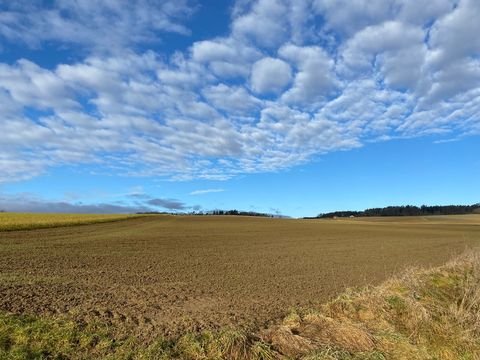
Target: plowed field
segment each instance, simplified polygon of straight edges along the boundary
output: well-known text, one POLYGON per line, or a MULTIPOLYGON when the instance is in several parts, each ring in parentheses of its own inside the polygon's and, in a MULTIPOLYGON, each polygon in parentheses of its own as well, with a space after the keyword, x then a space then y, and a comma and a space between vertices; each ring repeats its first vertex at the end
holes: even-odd
POLYGON ((238 217, 196 216, 149 216, 108 223, 23 231, 0 232, 0 311, 43 316, 56 316, 70 318, 82 323, 95 321, 110 324, 118 334, 132 334, 146 341, 157 335, 174 336, 187 331, 228 326, 261 326, 284 315, 290 307, 307 307, 324 302, 348 287, 376 283, 412 265, 438 265, 465 249, 480 244, 480 215, 397 219, 299 220, 238 217))

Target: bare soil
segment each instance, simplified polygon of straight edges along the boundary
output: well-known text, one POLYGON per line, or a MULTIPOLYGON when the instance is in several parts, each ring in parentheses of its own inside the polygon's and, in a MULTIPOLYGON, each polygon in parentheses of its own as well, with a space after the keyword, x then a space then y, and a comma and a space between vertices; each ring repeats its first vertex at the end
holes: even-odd
POLYGON ((308 308, 325 302, 349 287, 376 284, 394 274, 401 273, 407 266, 427 266, 438 265, 469 247, 478 246, 480 238, 480 215, 465 216, 395 219, 301 220, 210 216, 151 216, 110 223, 0 233, 0 310, 14 313, 72 318, 81 324, 95 321, 110 324, 119 336, 133 335, 147 342, 159 335, 173 337, 185 332, 229 326, 262 327, 283 316, 291 307, 308 308))

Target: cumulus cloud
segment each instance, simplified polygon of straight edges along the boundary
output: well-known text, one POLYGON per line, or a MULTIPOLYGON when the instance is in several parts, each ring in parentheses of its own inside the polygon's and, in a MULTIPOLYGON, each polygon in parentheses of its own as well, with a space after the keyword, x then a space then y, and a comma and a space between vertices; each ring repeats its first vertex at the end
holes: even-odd
POLYGON ((64 108, 73 107, 78 103, 72 97, 64 81, 54 73, 42 68, 28 60, 21 59, 13 66, 8 66, 4 64, 0 64, 0 85, 10 96, 12 101, 23 106, 34 106, 41 109, 50 108, 64 108))
POLYGON ((298 103, 304 105, 307 103, 314 103, 321 100, 325 97, 335 88, 336 82, 333 71, 334 62, 323 49, 317 46, 312 46, 300 47, 292 44, 288 44, 279 49, 279 55, 297 65, 298 71, 295 76, 293 87, 288 92, 284 94, 283 98, 288 102, 298 103))
POLYGON ((354 35, 351 39, 346 42, 342 55, 343 63, 354 75, 359 72, 369 71, 373 73, 380 71, 388 85, 394 88, 407 89, 415 89, 417 82, 420 78, 427 50, 424 40, 425 34, 422 28, 396 21, 388 21, 379 25, 367 27, 354 35))
POLYGON ((100 2, 89 0, 57 0, 49 2, 20 0, 15 2, 5 1, 0 2, 0 36, 9 41, 22 42, 31 47, 39 47, 43 41, 53 41, 69 44, 73 43, 103 51, 109 51, 118 49, 126 45, 156 41, 158 35, 164 32, 171 32, 183 34, 189 34, 189 30, 181 22, 192 13, 193 6, 188 0, 182 0, 154 2, 142 0, 132 1, 125 0, 100 2))
POLYGON ((257 93, 278 93, 288 85, 291 80, 291 69, 289 64, 282 60, 269 57, 266 57, 254 63, 252 68, 251 79, 252 89, 257 93))
POLYGON ((418 0, 414 1, 404 0, 400 0, 396 2, 396 9, 398 12, 398 18, 403 21, 418 25, 422 25, 440 18, 444 15, 452 11, 453 8, 458 4, 458 0, 418 0))
POLYGON ((196 42, 192 45, 191 52, 193 61, 203 64, 209 68, 213 74, 221 78, 225 78, 248 77, 250 70, 250 64, 262 56, 261 51, 250 44, 243 42, 236 38, 230 37, 196 42))
POLYGON ((269 47, 279 46, 288 36, 286 22, 288 18, 288 7, 285 1, 269 0, 259 0, 252 3, 251 8, 240 15, 237 8, 237 15, 232 24, 232 31, 235 37, 243 38, 247 40, 251 40, 256 44, 260 46, 269 47))
POLYGON ((375 26, 387 21, 391 21, 397 19, 403 22, 418 25, 423 25, 439 18, 451 11, 459 1, 457 0, 419 0, 415 1, 407 0, 357 0, 353 1, 347 0, 313 0, 313 9, 325 19, 325 26, 327 30, 333 31, 337 32, 340 36, 347 38, 352 36, 357 32, 369 26, 375 26))
POLYGON ((458 59, 462 59, 480 53, 480 39, 477 35, 480 31, 480 23, 477 16, 480 11, 480 2, 473 0, 462 0, 454 10, 450 12, 433 24, 430 34, 430 45, 434 48, 429 60, 438 66, 441 67, 458 59))
POLYGON ((232 115, 239 114, 239 115, 243 114, 247 115, 250 114, 261 106, 263 102, 259 99, 251 95, 244 87, 236 86, 230 86, 223 84, 214 85, 207 87, 202 91, 207 100, 216 108, 227 112, 232 115))
MULTIPOLYGON (((416 2, 404 0, 327 0, 237 1, 233 8, 229 34, 192 43, 188 49, 167 54, 148 46, 165 32, 189 34, 182 20, 194 13, 190 2, 107 2, 97 6, 89 0, 71 2, 58 0, 45 7, 35 2, 0 2, 0 37, 4 43, 41 48, 52 42, 76 51, 74 59, 59 58, 54 66, 47 68, 27 59, 0 62, 0 182, 8 182, 40 175, 52 167, 75 164, 95 164, 112 173, 133 176, 158 176, 176 180, 195 179, 223 180, 242 174, 280 170, 307 162, 313 157, 333 151, 351 149, 378 140, 434 134, 448 138, 479 134, 480 44, 476 36, 480 31, 476 15, 480 10, 475 0, 423 0, 416 2)), ((167 199, 148 199, 155 202, 144 206, 178 210, 188 207, 181 202, 167 199)))

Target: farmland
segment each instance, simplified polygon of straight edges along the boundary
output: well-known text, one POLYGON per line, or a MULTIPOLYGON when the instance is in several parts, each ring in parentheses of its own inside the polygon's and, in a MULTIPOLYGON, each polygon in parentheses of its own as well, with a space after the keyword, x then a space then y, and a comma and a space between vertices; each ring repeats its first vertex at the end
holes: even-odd
POLYGON ((159 337, 174 338, 186 333, 229 327, 256 329, 265 327, 281 318, 291 309, 308 309, 330 300, 348 287, 379 283, 411 266, 435 266, 443 263, 453 256, 480 243, 480 215, 410 218, 308 220, 207 216, 148 216, 95 224, 21 231, 0 231, 0 313, 34 316, 39 319, 60 319, 78 324, 106 324, 114 337, 119 339, 131 336, 146 344, 159 337))
POLYGON ((0 212, 0 231, 24 230, 31 229, 48 228, 62 226, 68 226, 106 222, 121 220, 137 216, 138 215, 125 215, 85 214, 67 214, 51 213, 47 214, 31 213, 12 213, 0 212))

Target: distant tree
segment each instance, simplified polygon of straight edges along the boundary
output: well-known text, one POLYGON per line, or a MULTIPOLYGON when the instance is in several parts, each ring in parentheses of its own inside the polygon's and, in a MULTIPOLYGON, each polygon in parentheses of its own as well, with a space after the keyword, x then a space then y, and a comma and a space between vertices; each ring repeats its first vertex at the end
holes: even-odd
POLYGON ((475 213, 480 213, 480 204, 478 203, 473 205, 458 205, 436 206, 429 206, 423 205, 420 207, 410 205, 404 206, 390 206, 382 208, 373 208, 362 211, 341 211, 319 214, 317 218, 349 217, 352 216, 360 217, 379 216, 415 216, 438 215, 455 215, 475 213))
POLYGON ((205 215, 218 215, 239 216, 249 216, 270 217, 274 217, 274 215, 266 213, 262 213, 250 211, 240 211, 235 209, 229 210, 222 210, 216 209, 209 212, 205 213, 205 215))

